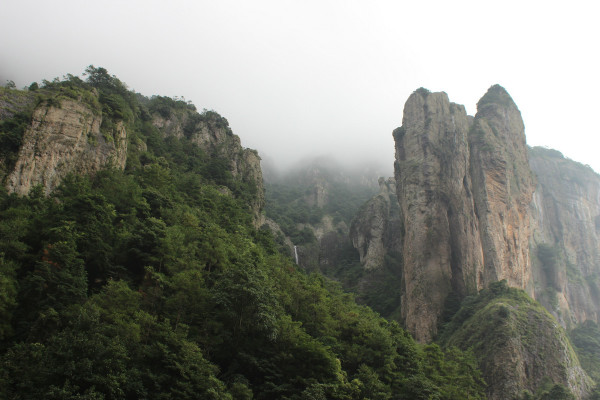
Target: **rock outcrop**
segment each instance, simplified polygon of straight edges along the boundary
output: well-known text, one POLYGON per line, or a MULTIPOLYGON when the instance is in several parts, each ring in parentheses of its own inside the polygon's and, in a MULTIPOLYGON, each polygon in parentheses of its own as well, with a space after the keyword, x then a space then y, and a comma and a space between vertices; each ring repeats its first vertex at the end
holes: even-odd
POLYGON ((513 398, 525 390, 536 391, 546 377, 569 388, 579 400, 590 390, 591 382, 581 367, 563 330, 547 312, 527 296, 540 298, 546 306, 565 326, 588 319, 597 320, 600 289, 596 282, 600 252, 598 237, 600 230, 600 179, 590 170, 577 174, 583 167, 541 150, 533 151, 530 164, 520 112, 506 91, 498 85, 491 87, 478 104, 475 118, 468 117, 463 107, 449 102, 446 93, 431 93, 421 88, 410 96, 405 107, 402 127, 395 130, 396 152, 395 174, 402 221, 402 317, 408 330, 420 341, 427 342, 436 336, 441 322, 447 323, 452 303, 491 286, 502 298, 477 306, 471 296, 441 335, 448 337, 448 330, 455 330, 447 344, 473 349, 487 381, 489 399, 513 398))
POLYGON ((413 93, 406 102, 402 126, 394 131, 396 146, 395 172, 398 198, 403 219, 403 279, 402 314, 407 328, 421 341, 428 341, 436 335, 438 322, 448 296, 452 293, 460 298, 486 287, 489 283, 504 279, 512 286, 527 290, 531 277, 528 250, 530 233, 528 207, 534 189, 533 178, 528 166, 523 123, 519 112, 509 95, 500 86, 493 86, 478 104, 478 113, 473 120, 467 116, 464 107, 450 102, 446 93, 433 93, 420 89, 413 93))
POLYGON ((383 265, 386 254, 391 251, 401 252, 402 239, 401 234, 402 230, 400 226, 401 222, 398 213, 399 206, 397 201, 395 179, 379 178, 380 192, 366 203, 357 214, 350 227, 350 236, 353 246, 358 250, 361 264, 366 270, 380 269, 383 265))
POLYGON ((537 178, 537 188, 530 206, 533 232, 531 248, 535 286, 535 296, 565 327, 570 328, 575 324, 590 320, 598 322, 600 317, 600 176, 590 168, 565 158, 557 151, 537 147, 530 150, 530 165, 537 178))
POLYGON ((25 196, 34 185, 42 185, 46 194, 53 190, 68 173, 91 174, 108 166, 124 169, 127 153, 127 133, 123 122, 117 122, 111 129, 101 129, 102 115, 83 102, 71 99, 61 99, 58 104, 41 103, 34 109, 30 127, 26 130, 13 172, 9 175, 7 184, 8 190, 25 196))
POLYGON ((330 157, 321 156, 310 160, 305 160, 295 168, 282 174, 266 173, 272 177, 267 187, 271 197, 270 202, 278 208, 278 213, 274 209, 268 210, 274 219, 280 223, 295 244, 299 265, 308 271, 318 271, 335 279, 344 279, 342 270, 359 259, 349 238, 350 225, 361 204, 378 192, 377 177, 381 175, 379 167, 373 164, 344 166, 330 157))
POLYGON ((405 229, 403 235, 403 264, 402 315, 407 328, 421 341, 427 341, 436 335, 437 323, 448 295, 454 290, 464 294, 468 287, 472 290, 478 287, 477 280, 483 263, 478 228, 474 217, 475 213, 469 171, 469 150, 468 145, 469 119, 463 106, 451 103, 445 93, 433 93, 420 89, 412 94, 406 102, 402 126, 394 131, 396 146, 395 173, 398 199, 405 229))
POLYGON ((67 85, 47 88, 40 92, 38 105, 34 108, 35 93, 5 90, 0 91, 0 120, 12 119, 16 114, 32 108, 30 124, 11 157, 10 163, 0 158, 0 177, 10 192, 26 195, 35 185, 41 185, 47 195, 70 173, 92 175, 101 169, 109 167, 124 169, 126 165, 129 141, 138 153, 146 151, 146 143, 134 134, 130 139, 127 129, 132 127, 136 118, 149 118, 153 124, 164 136, 187 137, 206 153, 210 170, 230 186, 228 193, 244 197, 253 213, 255 226, 260 227, 264 222, 263 210, 265 201, 260 158, 255 150, 242 148, 239 137, 233 134, 226 119, 211 110, 198 114, 192 105, 166 98, 147 114, 135 116, 120 97, 100 95, 97 89, 71 87, 67 85))
POLYGON ((253 191, 249 204, 252 209, 255 227, 259 227, 266 222, 262 212, 265 202, 264 187, 259 155, 256 150, 242 147, 239 136, 233 134, 226 119, 212 111, 206 111, 202 114, 198 114, 195 110, 186 109, 173 112, 167 117, 156 112, 152 117, 152 124, 159 129, 163 135, 167 136, 171 135, 180 138, 185 135, 207 153, 210 157, 222 159, 226 164, 227 169, 233 179, 247 184, 247 190, 253 191))
POLYGON ((463 306, 448 325, 441 339, 445 346, 456 346, 464 350, 471 349, 478 360, 480 368, 487 385, 486 391, 489 400, 498 400, 522 398, 524 390, 534 393, 549 380, 554 383, 564 385, 579 399, 585 398, 593 383, 582 369, 564 330, 544 308, 520 290, 508 287, 505 280, 492 284, 477 296, 473 296, 463 306))
POLYGON ((469 134, 470 156, 470 172, 473 184, 473 191, 483 253, 484 267, 480 286, 485 286, 491 282, 507 279, 509 286, 524 289, 533 296, 529 255, 529 240, 530 234, 529 207, 535 187, 533 175, 529 167, 523 122, 520 113, 512 99, 502 87, 496 85, 491 87, 478 104, 473 126, 469 134))

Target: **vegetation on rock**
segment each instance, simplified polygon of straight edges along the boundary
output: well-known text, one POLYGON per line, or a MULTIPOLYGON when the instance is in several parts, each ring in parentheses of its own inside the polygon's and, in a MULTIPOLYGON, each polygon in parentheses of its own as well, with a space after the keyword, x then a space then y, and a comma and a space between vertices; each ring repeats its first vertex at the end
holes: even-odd
MULTIPOLYGON (((270 231, 255 228, 248 202, 252 200, 252 182, 230 174, 223 159, 205 151, 187 137, 165 136, 151 122, 152 113, 174 113, 181 104, 159 99, 141 99, 103 68, 90 68, 86 82, 70 75, 65 81, 45 82, 41 90, 49 100, 64 95, 88 102, 88 94, 98 93, 98 113, 127 121, 128 153, 125 170, 106 168, 90 176, 70 175, 47 197, 38 185, 23 197, 0 190, 0 395, 4 399, 42 398, 47 399, 274 399, 482 399, 484 383, 471 355, 454 348, 443 350, 438 345, 420 346, 396 322, 388 322, 341 290, 340 285, 317 274, 306 274, 278 251, 270 231)), ((206 112, 201 118, 225 120, 206 112)))
POLYGON ((454 346, 473 351, 488 385, 487 392, 489 399, 502 399, 515 397, 524 398, 572 398, 574 390, 579 398, 590 390, 591 381, 584 373, 564 331, 544 308, 521 290, 508 287, 505 280, 492 284, 477 295, 465 297, 460 308, 443 328, 438 340, 445 346, 454 346), (557 393, 564 390, 566 397, 550 397, 546 392, 557 393), (535 397, 527 397, 527 393, 535 394, 535 397))

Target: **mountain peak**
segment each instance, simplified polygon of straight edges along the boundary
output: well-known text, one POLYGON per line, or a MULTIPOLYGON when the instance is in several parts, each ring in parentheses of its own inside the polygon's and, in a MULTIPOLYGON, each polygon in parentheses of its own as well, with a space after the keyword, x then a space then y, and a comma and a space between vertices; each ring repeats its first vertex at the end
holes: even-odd
POLYGON ((512 106, 516 108, 516 105, 511 97, 505 88, 498 84, 496 84, 491 86, 483 97, 479 101, 477 104, 477 109, 480 110, 484 106, 490 104, 496 104, 501 106, 508 107, 512 106))

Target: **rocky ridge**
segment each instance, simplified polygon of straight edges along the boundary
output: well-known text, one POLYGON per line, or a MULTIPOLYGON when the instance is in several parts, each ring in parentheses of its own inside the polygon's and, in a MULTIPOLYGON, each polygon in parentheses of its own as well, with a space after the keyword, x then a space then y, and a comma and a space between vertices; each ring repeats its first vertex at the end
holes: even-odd
MULTIPOLYGON (((101 98, 96 89, 80 89, 76 91, 60 87, 56 89, 44 89, 38 96, 37 105, 33 106, 35 97, 32 93, 17 91, 3 91, 0 101, 2 119, 6 120, 28 107, 32 107, 31 120, 23 135, 14 166, 8 164, 4 183, 9 191, 24 195, 37 185, 41 185, 45 194, 51 193, 69 173, 92 175, 105 167, 125 169, 129 147, 144 152, 145 143, 127 132, 133 124, 133 116, 128 116, 127 120, 106 114, 100 104, 101 98)), ((253 214, 255 227, 263 225, 264 189, 259 155, 255 150, 243 148, 239 137, 233 134, 226 119, 211 110, 200 114, 192 107, 181 108, 174 100, 168 99, 168 104, 176 107, 150 110, 150 121, 164 137, 173 136, 180 138, 186 135, 210 157, 222 160, 227 172, 233 180, 242 184, 241 190, 252 192, 247 196, 253 214)))
POLYGON ((463 106, 450 103, 445 93, 430 93, 421 88, 412 94, 406 102, 402 126, 394 131, 396 146, 395 174, 398 199, 405 229, 402 254, 403 261, 402 316, 408 329, 421 341, 428 341, 435 337, 437 324, 447 297, 453 291, 464 295, 468 290, 472 291, 481 286, 482 256, 478 223, 473 223, 475 214, 473 192, 469 170, 470 155, 468 143, 469 119, 463 106))
POLYGON ((564 330, 556 324, 556 320, 538 303, 533 300, 522 291, 508 287, 506 280, 493 283, 477 295, 469 297, 442 334, 441 340, 445 346, 455 346, 465 349, 471 349, 478 359, 480 367, 487 384, 487 397, 492 400, 516 399, 529 398, 523 395, 524 392, 535 393, 548 381, 564 385, 578 399, 586 398, 593 383, 583 370, 564 330))
POLYGON ((218 157, 224 161, 229 172, 234 180, 248 183, 257 190, 250 199, 250 206, 253 213, 255 226, 260 227, 266 222, 262 212, 265 202, 263 179, 258 151, 242 147, 240 137, 233 134, 226 119, 212 111, 206 111, 202 114, 198 114, 194 109, 184 109, 169 113, 166 117, 157 112, 152 115, 152 124, 156 127, 166 136, 174 136, 178 138, 187 136, 211 157, 218 157))
POLYGON ((280 240, 292 257, 298 256, 298 265, 309 271, 319 271, 331 276, 331 271, 347 261, 349 250, 354 260, 355 253, 348 235, 352 218, 362 203, 377 192, 376 180, 378 175, 378 168, 372 165, 351 168, 345 167, 329 157, 318 157, 305 161, 299 166, 283 174, 267 173, 271 178, 267 183, 269 205, 266 213, 280 225, 286 238, 280 240))
POLYGON ((522 289, 533 295, 529 254, 530 221, 529 208, 535 188, 535 180, 529 167, 523 122, 519 111, 507 92, 501 86, 496 85, 491 87, 477 105, 478 110, 469 134, 470 160, 470 173, 472 180, 476 214, 482 244, 484 267, 478 288, 486 287, 489 283, 505 279, 510 286, 522 289))

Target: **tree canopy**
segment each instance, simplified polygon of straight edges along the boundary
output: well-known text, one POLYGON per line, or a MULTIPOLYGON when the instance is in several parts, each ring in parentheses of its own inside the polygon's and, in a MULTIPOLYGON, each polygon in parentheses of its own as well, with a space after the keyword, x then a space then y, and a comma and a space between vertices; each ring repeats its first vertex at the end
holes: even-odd
POLYGON ((54 96, 67 86, 83 92, 99 91, 99 112, 111 119, 127 119, 129 141, 144 141, 145 147, 131 145, 125 171, 106 169, 93 177, 71 175, 47 198, 38 186, 23 198, 0 189, 0 397, 8 399, 42 398, 47 399, 301 399, 483 399, 483 382, 470 353, 419 345, 397 323, 386 321, 367 307, 359 305, 335 283, 320 275, 301 272, 289 257, 279 253, 270 231, 254 229, 245 196, 233 196, 221 190, 222 184, 238 191, 240 183, 222 173, 222 169, 187 137, 164 137, 150 122, 153 111, 161 114, 170 103, 158 99, 161 106, 152 111, 152 100, 142 101, 103 68, 88 67, 86 81, 70 76, 63 81, 45 82, 45 96, 54 96))

